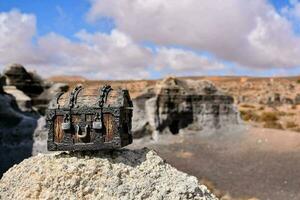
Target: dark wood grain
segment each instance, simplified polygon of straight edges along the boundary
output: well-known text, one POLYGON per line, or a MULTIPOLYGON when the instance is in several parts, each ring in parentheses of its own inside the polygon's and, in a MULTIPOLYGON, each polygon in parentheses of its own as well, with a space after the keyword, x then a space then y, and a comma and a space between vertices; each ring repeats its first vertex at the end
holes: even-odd
POLYGON ((59 115, 55 117, 54 124, 54 141, 58 143, 60 143, 63 139, 64 133, 61 127, 61 125, 63 121, 63 116, 59 116, 59 115))
POLYGON ((104 114, 103 118, 105 119, 103 119, 105 130, 105 142, 108 142, 112 140, 114 136, 114 125, 115 125, 113 120, 113 116, 110 114, 104 114))

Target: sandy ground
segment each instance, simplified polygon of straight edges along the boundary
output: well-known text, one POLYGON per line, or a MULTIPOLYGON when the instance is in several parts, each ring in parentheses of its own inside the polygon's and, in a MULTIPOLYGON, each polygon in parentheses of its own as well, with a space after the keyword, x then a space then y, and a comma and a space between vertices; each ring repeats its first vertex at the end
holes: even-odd
MULTIPOLYGON (((203 134, 197 133, 186 133, 173 136, 163 136, 160 142, 146 142, 146 146, 150 147, 158 151, 161 156, 178 169, 195 176, 201 179, 205 178, 213 182, 216 188, 223 191, 227 191, 234 197, 255 197, 264 200, 300 200, 300 133, 267 129, 248 127, 240 129, 235 128, 210 135, 203 136, 203 134)), ((145 146, 145 142, 137 141, 130 148, 135 148, 145 146)))

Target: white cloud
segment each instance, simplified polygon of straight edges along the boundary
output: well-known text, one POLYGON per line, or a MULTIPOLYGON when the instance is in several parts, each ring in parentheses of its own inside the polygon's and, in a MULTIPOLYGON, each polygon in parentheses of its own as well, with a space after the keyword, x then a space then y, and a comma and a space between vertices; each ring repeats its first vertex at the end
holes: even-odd
POLYGON ((151 60, 151 52, 144 48, 138 46, 132 42, 130 38, 115 29, 110 35, 100 33, 90 34, 85 31, 81 31, 75 35, 81 40, 78 44, 60 36, 53 33, 39 39, 38 43, 47 61, 54 63, 60 66, 68 67, 66 73, 82 73, 83 75, 90 74, 89 76, 93 78, 118 79, 122 79, 124 77, 136 78, 136 79, 148 77, 147 67, 151 60))
POLYGON ((279 14, 266 0, 253 0, 249 1, 241 0, 200 0, 186 0, 182 1, 166 0, 93 0, 91 9, 87 16, 90 21, 96 20, 100 17, 105 16, 111 17, 115 20, 117 28, 129 35, 137 41, 151 41, 161 45, 181 45, 196 49, 210 52, 214 54, 219 58, 236 63, 239 65, 258 68, 287 67, 295 67, 300 65, 300 38, 294 34, 292 24, 284 16, 279 14))
POLYGON ((63 36, 54 33, 50 33, 41 37, 36 37, 36 19, 34 15, 21 13, 16 10, 10 12, 0 13, 0 64, 3 65, 14 62, 20 63, 33 70, 46 76, 66 74, 81 75, 96 79, 135 79, 150 78, 150 72, 156 69, 161 70, 165 68, 180 72, 189 71, 197 72, 210 69, 219 69, 223 66, 216 61, 212 61, 208 58, 200 56, 193 52, 177 49, 173 49, 161 48, 157 49, 157 54, 153 54, 150 49, 143 47, 135 42, 127 35, 116 29, 109 34, 97 33, 92 34, 82 30, 75 34, 78 40, 75 42, 63 36), (151 70, 150 67, 157 67, 151 70), (32 41, 35 37, 35 42, 32 41))
POLYGON ((58 74, 73 74, 87 76, 91 78, 103 79, 144 78, 149 76, 147 68, 152 59, 152 55, 150 51, 144 48, 139 46, 132 41, 130 37, 115 29, 111 34, 104 34, 100 33, 90 34, 83 30, 76 34, 80 42, 71 41, 67 38, 54 33, 50 33, 45 36, 36 39, 35 43, 32 41, 36 33, 36 19, 34 15, 28 14, 23 14, 16 10, 8 12, 0 13, 0 64, 3 65, 14 62, 20 63, 47 76, 58 74))
POLYGON ((30 14, 23 15, 15 9, 10 12, 6 13, 0 13, 0 62, 3 63, 11 62, 13 60, 17 62, 34 62, 37 58, 33 52, 35 51, 34 47, 32 44, 32 39, 35 34, 36 30, 36 19, 34 15, 30 14))
POLYGON ((201 55, 198 55, 192 51, 185 50, 172 48, 167 48, 163 47, 158 49, 157 54, 154 60, 154 67, 155 65, 158 70, 161 70, 165 68, 169 68, 178 72, 178 73, 185 72, 196 72, 208 70, 220 70, 224 68, 223 64, 217 61, 201 55))

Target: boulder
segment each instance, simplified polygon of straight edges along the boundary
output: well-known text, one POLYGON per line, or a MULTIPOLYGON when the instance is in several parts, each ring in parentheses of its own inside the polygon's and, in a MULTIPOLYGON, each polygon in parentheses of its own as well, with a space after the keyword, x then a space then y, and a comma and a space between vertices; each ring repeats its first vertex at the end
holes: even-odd
POLYGON ((6 93, 11 94, 15 98, 19 108, 24 112, 31 112, 32 110, 31 98, 24 93, 20 90, 19 90, 14 86, 4 86, 3 88, 6 93))
POLYGON ((33 138, 32 155, 36 155, 39 153, 46 153, 48 152, 47 148, 48 130, 46 124, 46 122, 45 117, 42 117, 37 120, 37 126, 35 130, 34 129, 33 138))
POLYGON ((7 66, 6 67, 3 73, 6 78, 6 85, 10 86, 14 86, 18 89, 22 91, 27 95, 32 98, 37 96, 43 92, 43 82, 41 78, 35 73, 31 72, 31 73, 27 72, 27 70, 22 65, 18 64, 11 64, 7 66))
POLYGON ((292 90, 291 91, 295 90, 295 85, 291 83, 288 85, 288 90, 292 90))
POLYGON ((168 77, 156 85, 152 89, 147 88, 144 93, 133 100, 134 106, 132 131, 135 137, 141 137, 150 132, 155 133, 163 133, 165 132, 175 134, 179 133, 183 129, 203 130, 204 129, 218 129, 222 127, 234 124, 239 124, 238 112, 234 105, 234 98, 225 94, 217 89, 214 84, 208 81, 201 81, 183 80, 171 77, 168 77))
POLYGON ((282 103, 285 104, 293 105, 294 104, 294 100, 290 98, 286 97, 283 97, 282 99, 282 103))
POLYGON ((294 101, 295 104, 298 105, 300 104, 300 94, 297 94, 294 101))
POLYGON ((21 162, 25 158, 32 156, 33 134, 36 127, 37 123, 35 118, 28 116, 24 115, 18 107, 15 99, 12 95, 3 93, 4 94, 0 94, 0 142, 0 158, 1 162, 0 167, 0 176, 10 167, 15 164, 21 162))
POLYGON ((188 199, 201 200, 218 200, 204 185, 200 185, 197 178, 179 171, 168 164, 153 151, 145 148, 138 150, 128 150, 124 149, 108 152, 77 152, 48 154, 46 155, 40 154, 25 160, 18 165, 16 165, 6 172, 0 182, 0 199, 99 199, 122 200, 145 199, 184 200, 188 199))
POLYGON ((282 101, 280 100, 282 99, 280 94, 279 93, 275 93, 274 95, 273 102, 276 104, 281 104, 282 101))
POLYGON ((280 93, 270 93, 268 96, 267 105, 272 106, 277 106, 282 105, 283 101, 282 102, 283 98, 280 93))
POLYGON ((0 74, 0 94, 3 94, 4 92, 3 87, 5 84, 5 77, 0 74))

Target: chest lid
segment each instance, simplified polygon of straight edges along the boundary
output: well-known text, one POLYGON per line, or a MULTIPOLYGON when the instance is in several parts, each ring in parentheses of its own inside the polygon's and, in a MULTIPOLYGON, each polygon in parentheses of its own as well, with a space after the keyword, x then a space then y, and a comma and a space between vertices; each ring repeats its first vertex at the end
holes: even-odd
POLYGON ((70 91, 65 93, 61 93, 57 94, 55 98, 51 101, 49 105, 49 109, 68 109, 84 107, 98 108, 101 107, 120 107, 132 108, 132 102, 130 98, 128 90, 122 89, 112 89, 110 85, 105 85, 99 88, 91 87, 84 88, 82 85, 77 85, 74 89, 70 91))

